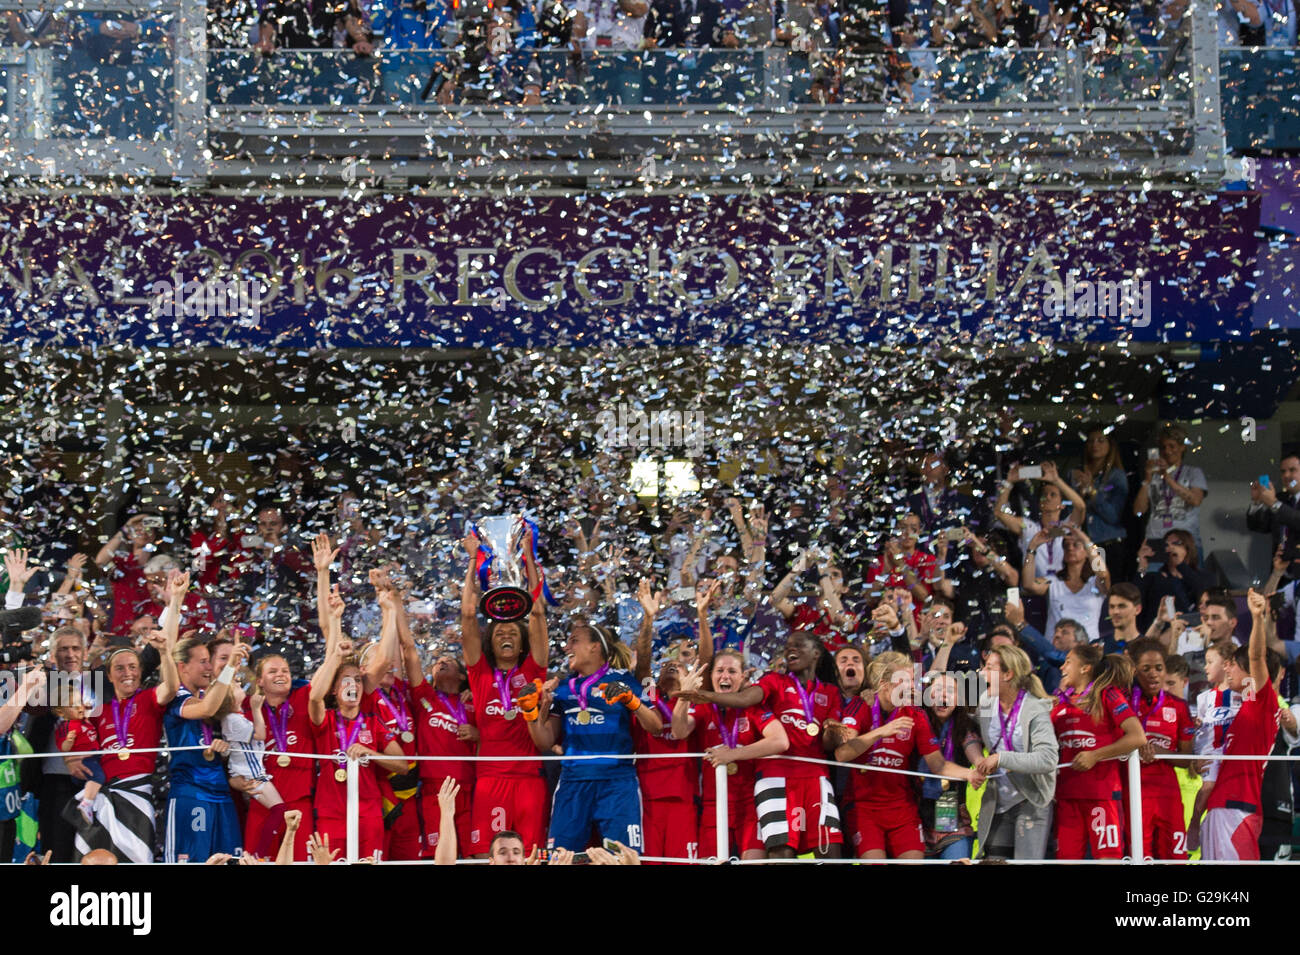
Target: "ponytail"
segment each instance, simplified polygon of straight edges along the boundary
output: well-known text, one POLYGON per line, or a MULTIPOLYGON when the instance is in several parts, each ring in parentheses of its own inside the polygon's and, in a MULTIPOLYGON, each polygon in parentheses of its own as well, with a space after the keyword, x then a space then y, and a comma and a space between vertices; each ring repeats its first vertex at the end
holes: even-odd
POLYGON ((1080 709, 1088 713, 1093 720, 1100 722, 1106 714, 1101 700, 1105 691, 1113 687, 1126 694, 1131 690, 1134 669, 1131 661, 1122 654, 1103 655, 1102 649, 1094 645, 1075 646, 1071 651, 1081 664, 1089 668, 1091 675, 1091 687, 1087 696, 1077 704, 1080 709))

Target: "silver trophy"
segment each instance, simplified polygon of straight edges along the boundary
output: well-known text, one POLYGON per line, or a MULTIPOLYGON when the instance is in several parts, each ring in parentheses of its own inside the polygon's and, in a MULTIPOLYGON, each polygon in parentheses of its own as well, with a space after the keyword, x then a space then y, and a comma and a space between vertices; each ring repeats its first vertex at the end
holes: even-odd
POLYGON ((481 588, 480 611, 491 620, 504 621, 516 621, 526 618, 531 610, 533 601, 527 586, 527 576, 523 560, 523 549, 528 540, 528 528, 521 515, 487 517, 471 525, 470 529, 479 539, 479 551, 475 562, 481 588))

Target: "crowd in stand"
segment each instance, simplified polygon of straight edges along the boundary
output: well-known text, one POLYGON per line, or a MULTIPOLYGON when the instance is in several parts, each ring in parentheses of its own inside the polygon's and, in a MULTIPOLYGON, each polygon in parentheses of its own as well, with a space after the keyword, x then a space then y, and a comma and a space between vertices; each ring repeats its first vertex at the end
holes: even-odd
MULTIPOLYGON (((1095 55, 1132 45, 1167 48, 1172 57, 1187 44, 1187 0, 1142 4, 1062 0, 897 0, 870 4, 841 0, 415 0, 238 0, 209 4, 209 50, 252 50, 311 74, 327 61, 297 58, 285 51, 348 51, 381 72, 383 94, 399 101, 538 103, 580 98, 583 90, 629 105, 705 95, 743 102, 764 92, 742 77, 762 75, 761 61, 744 54, 774 48, 791 52, 780 68, 797 99, 925 101, 936 94, 938 54, 992 48, 1088 47, 1095 55), (643 51, 695 50, 689 57, 641 57, 643 51)), ((172 46, 170 18, 85 14, 68 21, 47 15, 9 13, 4 23, 10 43, 39 46, 68 39, 103 76, 99 87, 114 89, 114 68, 151 63, 172 46)), ((1216 17, 1221 45, 1295 47, 1298 16, 1291 3, 1265 0, 1221 0, 1216 17)), ((212 75, 220 83, 240 82, 220 68, 212 75)))
POLYGON ((486 554, 467 500, 411 485, 387 516, 349 490, 309 519, 301 486, 259 501, 220 491, 203 499, 201 525, 181 528, 181 515, 141 509, 90 554, 71 516, 77 498, 39 480, 6 513, 4 661, 14 679, 0 711, 0 755, 35 750, 19 776, 0 771, 10 823, 0 823, 5 853, 41 846, 55 860, 201 861, 223 854, 326 860, 345 843, 348 757, 360 760, 359 848, 387 859, 528 861, 586 851, 600 861, 708 858, 717 842, 715 767, 726 769, 730 852, 749 858, 852 854, 863 858, 1117 858, 1135 850, 1160 858, 1288 858, 1293 840, 1293 763, 1210 759, 1286 753, 1300 742, 1289 702, 1298 697, 1295 609, 1300 567, 1300 455, 1285 454, 1277 478, 1252 481, 1248 526, 1272 539, 1273 575, 1249 594, 1231 594, 1204 558, 1200 517, 1209 485, 1181 425, 1163 426, 1141 468, 1130 468, 1108 428, 1094 426, 1074 467, 1000 450, 956 485, 944 454, 916 458, 914 490, 891 496, 890 529, 865 553, 852 523, 861 503, 834 493, 827 507, 756 500, 747 511, 735 497, 658 523, 626 492, 609 503, 597 492, 562 531, 519 554, 534 601, 524 620, 485 623, 479 612, 486 554), (1128 846, 1123 755, 1141 759, 1144 846, 1128 846), (608 759, 702 753, 700 758, 608 759))

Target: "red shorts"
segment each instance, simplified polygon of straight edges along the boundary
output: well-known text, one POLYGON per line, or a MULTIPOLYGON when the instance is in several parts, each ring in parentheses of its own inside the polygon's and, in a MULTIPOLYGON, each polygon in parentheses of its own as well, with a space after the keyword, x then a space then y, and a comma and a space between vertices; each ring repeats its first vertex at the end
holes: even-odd
POLYGON ((1123 815, 1121 803, 1117 800, 1093 800, 1058 798, 1056 802, 1057 859, 1123 859, 1123 815))
MULTIPOLYGON (((740 856, 747 851, 761 851, 765 848, 758 836, 757 815, 752 797, 731 802, 729 817, 728 850, 729 856, 740 856)), ((703 807, 700 820, 699 856, 705 858, 715 857, 717 849, 716 802, 706 802, 703 807)))
MULTIPOLYGON (((441 813, 438 801, 438 793, 443 781, 424 779, 420 796, 423 821, 423 857, 432 859, 439 844, 441 813)), ((462 784, 456 796, 455 823, 458 857, 466 857, 470 845, 471 795, 472 787, 462 784)))
POLYGON ((755 806, 761 840, 768 851, 787 847, 799 854, 843 843, 838 810, 829 780, 826 776, 798 777, 771 776, 758 779, 755 786, 755 806))
MULTIPOLYGON (((295 835, 293 861, 309 861, 307 841, 313 830, 314 817, 312 800, 307 797, 288 803, 288 811, 296 810, 302 813, 301 822, 295 835)), ((250 800, 247 810, 245 833, 245 851, 250 853, 254 852, 261 836, 263 824, 268 817, 269 811, 255 800, 250 800)), ((277 844, 271 851, 272 859, 278 851, 277 844)))
POLYGON ((1148 795, 1144 792, 1142 797, 1143 857, 1155 859, 1187 859, 1184 809, 1180 794, 1172 793, 1157 795, 1148 795))
POLYGON ((404 861, 415 860, 421 858, 421 829, 416 796, 401 802, 401 811, 385 831, 385 848, 383 858, 387 860, 404 861))
MULTIPOLYGON (((385 832, 382 816, 376 813, 368 814, 362 813, 359 817, 359 858, 371 857, 375 852, 384 850, 385 832)), ((316 831, 328 837, 331 851, 336 849, 343 850, 334 858, 339 859, 346 857, 347 843, 347 834, 346 819, 323 817, 316 820, 316 831)))
POLYGON ((696 859, 699 855, 699 840, 697 813, 694 801, 675 799, 647 799, 642 802, 643 855, 688 859, 696 859))
POLYGON ((882 804, 856 803, 847 814, 848 831, 851 835, 855 855, 860 858, 872 851, 883 851, 888 858, 898 858, 907 852, 915 852, 923 856, 926 849, 922 824, 917 806, 913 803, 882 804))
POLYGON ((548 807, 545 782, 540 775, 523 777, 480 777, 476 779, 472 803, 468 855, 487 855, 492 840, 498 832, 510 830, 520 833, 526 853, 534 847, 545 847, 547 842, 546 832, 548 807))

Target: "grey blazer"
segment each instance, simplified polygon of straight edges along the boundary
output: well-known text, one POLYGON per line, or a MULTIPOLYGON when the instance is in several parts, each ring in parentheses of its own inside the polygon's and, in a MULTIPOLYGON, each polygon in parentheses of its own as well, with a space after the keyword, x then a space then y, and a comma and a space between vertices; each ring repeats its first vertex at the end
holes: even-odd
MULTIPOLYGON (((1053 701, 1026 695, 1017 721, 1025 728, 1029 752, 1000 752, 999 768, 1008 773, 1010 783, 1036 808, 1040 809, 1048 805, 1054 797, 1060 748, 1050 718, 1053 701)), ((981 733, 987 749, 992 752, 1000 723, 997 699, 982 694, 978 714, 981 733)), ((981 845, 986 841, 997 809, 998 786, 991 781, 984 786, 979 819, 978 835, 981 845)))

